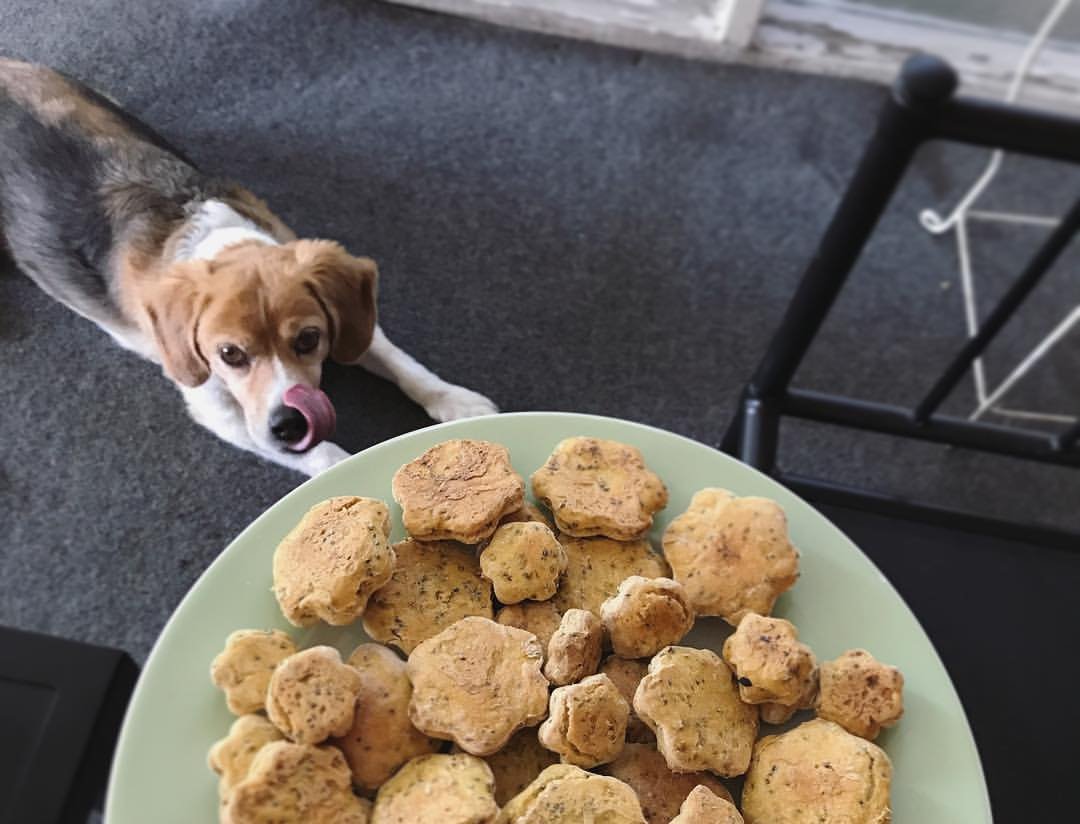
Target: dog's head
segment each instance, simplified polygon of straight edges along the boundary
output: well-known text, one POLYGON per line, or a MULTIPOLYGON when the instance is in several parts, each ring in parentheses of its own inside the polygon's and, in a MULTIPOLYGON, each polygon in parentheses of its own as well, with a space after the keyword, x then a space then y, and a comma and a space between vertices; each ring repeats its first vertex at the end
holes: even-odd
POLYGON ((248 241, 225 249, 212 259, 177 263, 161 278, 145 305, 166 373, 181 386, 196 387, 216 376, 243 410, 249 435, 262 448, 305 451, 333 430, 333 408, 319 388, 323 362, 329 357, 344 363, 354 363, 369 347, 376 321, 377 268, 371 259, 352 257, 334 242, 303 240, 277 246, 248 241))

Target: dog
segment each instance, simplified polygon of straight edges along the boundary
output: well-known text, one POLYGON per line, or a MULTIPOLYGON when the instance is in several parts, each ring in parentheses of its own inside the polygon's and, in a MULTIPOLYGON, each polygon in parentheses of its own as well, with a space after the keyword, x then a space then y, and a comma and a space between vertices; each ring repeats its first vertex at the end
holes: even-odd
POLYGON ((336 421, 333 404, 319 388, 324 360, 356 365, 395 383, 437 422, 498 412, 487 397, 439 378, 391 342, 376 321, 377 267, 371 259, 353 256, 333 241, 300 239, 251 192, 231 182, 204 176, 182 153, 110 99, 70 77, 43 66, 0 58, 0 247, 47 294, 105 330, 120 346, 158 363, 181 392, 193 420, 229 443, 311 476, 341 461, 349 454, 329 440, 336 421))

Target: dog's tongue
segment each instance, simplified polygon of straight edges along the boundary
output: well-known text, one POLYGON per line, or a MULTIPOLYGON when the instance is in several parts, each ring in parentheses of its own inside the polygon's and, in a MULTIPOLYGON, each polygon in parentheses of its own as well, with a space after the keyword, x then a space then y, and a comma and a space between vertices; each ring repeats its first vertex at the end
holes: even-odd
POLYGON ((306 451, 333 434, 336 424, 336 413, 328 396, 319 389, 298 384, 289 388, 283 395, 284 404, 299 411, 307 421, 308 431, 302 439, 288 446, 290 450, 298 452, 306 451))

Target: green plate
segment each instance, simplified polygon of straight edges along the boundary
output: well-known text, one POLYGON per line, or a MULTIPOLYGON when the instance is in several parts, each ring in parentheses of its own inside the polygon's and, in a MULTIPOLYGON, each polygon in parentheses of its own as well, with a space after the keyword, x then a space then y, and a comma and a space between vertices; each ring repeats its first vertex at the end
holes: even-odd
MULTIPOLYGON (((152 651, 133 696, 116 750, 106 806, 108 824, 190 824, 217 820, 216 778, 205 765, 211 743, 225 735, 232 720, 221 695, 209 682, 209 665, 231 631, 243 628, 284 628, 302 645, 330 643, 346 654, 365 637, 359 627, 298 630, 284 622, 271 591, 271 558, 277 543, 312 504, 334 495, 365 495, 390 502, 393 472, 431 446, 449 438, 487 439, 507 445, 517 470, 526 478, 540 466, 558 441, 577 434, 612 439, 637 446, 670 489, 670 502, 652 534, 656 543, 668 521, 685 509, 693 493, 706 486, 722 486, 739 494, 768 496, 781 504, 789 517, 791 536, 802 553, 800 581, 779 600, 776 613, 793 621, 820 659, 829 659, 852 647, 866 647, 879 659, 897 665, 904 672, 906 713, 901 723, 878 739, 894 761, 893 820, 899 824, 979 824, 992 821, 987 792, 975 745, 959 699, 939 658, 916 619, 886 579, 842 532, 806 503, 770 479, 711 448, 664 431, 614 419, 573 414, 521 413, 453 422, 404 435, 364 451, 291 492, 248 527, 205 572, 178 607, 152 651)), ((701 619, 686 643, 719 651, 729 629, 718 619, 701 619)), ((395 541, 403 536, 399 508, 392 504, 395 541)))

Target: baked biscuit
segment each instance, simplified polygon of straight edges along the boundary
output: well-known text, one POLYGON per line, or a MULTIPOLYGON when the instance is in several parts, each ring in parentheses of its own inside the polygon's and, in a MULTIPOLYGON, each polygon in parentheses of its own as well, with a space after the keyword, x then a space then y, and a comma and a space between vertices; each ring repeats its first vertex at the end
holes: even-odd
POLYGON ((833 722, 815 718, 781 735, 767 736, 757 742, 743 789, 742 811, 746 824, 815 824, 824 821, 852 824, 887 824, 891 819, 889 798, 892 770, 888 756, 877 746, 848 732, 833 722))
POLYGON ((761 616, 755 613, 747 613, 739 623, 737 629, 724 643, 722 656, 735 673, 739 686, 740 697, 745 703, 760 704, 769 703, 792 707, 805 703, 805 696, 813 694, 817 676, 816 658, 810 648, 798 641, 798 634, 794 625, 783 619, 761 616))
POLYGON ((595 824, 645 824, 639 802, 631 788, 614 778, 592 774, 572 765, 558 764, 547 768, 524 790, 508 802, 497 819, 497 824, 581 824, 586 821, 595 824))
POLYGON ((669 578, 646 578, 639 576, 630 576, 621 582, 616 593, 602 604, 600 616, 615 654, 629 659, 650 657, 666 646, 679 643, 692 627, 695 617, 682 586, 669 578))
POLYGON ((531 479, 534 495, 551 510, 560 531, 578 537, 600 536, 626 541, 642 539, 651 527, 653 515, 666 507, 669 493, 659 477, 647 469, 640 451, 633 447, 618 442, 576 436, 560 442, 545 464, 533 474, 531 479))
POLYGON ((408 707, 410 719, 419 730, 432 737, 454 741, 465 752, 479 756, 489 755, 501 748, 519 728, 536 725, 547 712, 548 683, 541 671, 542 654, 539 643, 531 633, 478 617, 466 617, 416 647, 409 657, 407 671, 414 690, 408 707))
POLYGON ((521 508, 504 516, 498 524, 534 522, 543 524, 555 533, 556 528, 553 520, 541 509, 533 503, 526 501, 521 508))
POLYGON ((606 675, 593 675, 578 683, 556 688, 551 695, 549 716, 539 728, 539 741, 544 747, 560 754, 562 762, 585 768, 591 768, 614 760, 622 750, 625 740, 625 731, 630 709, 628 704, 606 675))
POLYGON ((540 643, 546 660, 547 648, 551 637, 560 626, 562 615, 554 604, 549 600, 540 602, 530 601, 502 607, 496 615, 495 621, 503 625, 517 627, 535 635, 540 643))
POLYGON ((271 822, 303 822, 307 824, 369 824, 371 804, 354 796, 351 787, 350 771, 342 754, 333 748, 278 741, 265 745, 256 755, 247 777, 234 787, 221 813, 222 824, 267 824, 271 822))
POLYGON ((744 824, 744 820, 732 802, 723 797, 719 797, 704 786, 700 785, 692 790, 683 803, 677 816, 671 820, 670 824, 744 824))
POLYGON ((211 665, 211 678, 213 683, 225 692, 227 706, 234 714, 241 715, 257 712, 264 708, 266 692, 272 674, 278 663, 296 652, 295 645, 289 636, 279 631, 239 630, 230 634, 226 641, 224 650, 216 656, 211 665))
POLYGON ((836 659, 822 663, 820 671, 820 690, 816 708, 818 717, 836 722, 849 732, 872 741, 876 738, 882 728, 893 726, 903 715, 903 676, 897 668, 877 661, 869 652, 861 649, 848 650, 836 659))
POLYGON ((408 654, 421 642, 437 634, 463 617, 476 616, 491 618, 493 613, 491 583, 483 578, 475 553, 471 548, 452 542, 422 543, 409 539, 393 545, 398 561, 390 582, 374 593, 362 618, 364 630, 374 640, 394 645, 408 654))
POLYGON ((409 720, 408 707, 412 692, 405 662, 388 648, 378 644, 368 643, 356 648, 347 662, 360 675, 360 687, 353 724, 344 736, 330 742, 342 750, 351 769, 354 784, 366 790, 376 789, 394 774, 401 765, 413 758, 438 751, 442 742, 428 737, 415 728, 409 720))
POLYGON ((655 732, 658 748, 672 771, 681 772, 708 770, 725 777, 742 775, 747 769, 758 728, 758 709, 740 701, 732 673, 725 663, 713 651, 679 647, 667 647, 651 659, 648 672, 636 690, 633 705, 639 717, 655 732))
POLYGON ((603 628, 599 619, 588 610, 570 609, 562 617, 560 626, 551 637, 548 647, 546 662, 543 669, 544 674, 553 685, 562 686, 580 681, 587 676, 595 674, 601 659, 603 640, 603 628))
POLYGON ((625 740, 632 743, 655 743, 655 737, 652 731, 637 715, 633 708, 633 699, 638 685, 648 670, 648 660, 630 660, 611 655, 604 660, 600 667, 599 672, 609 677, 631 708, 625 740))
POLYGON ((761 722, 772 725, 780 725, 786 723, 800 710, 813 708, 816 701, 817 691, 816 671, 815 679, 807 693, 794 705, 785 705, 773 702, 766 702, 758 705, 761 722))
POLYGON ((357 697, 362 687, 361 677, 353 668, 343 663, 337 650, 327 646, 316 646, 294 654, 279 664, 271 677, 266 698, 266 710, 270 721, 291 741, 301 744, 317 744, 332 736, 343 736, 353 724, 357 697))
POLYGON ((543 601, 552 597, 556 592, 561 574, 565 571, 567 561, 565 551, 550 529, 541 523, 529 522, 516 522, 500 525, 480 555, 480 565, 483 576, 491 581, 497 599, 503 604, 512 604, 527 600, 543 601))
POLYGON ((495 783, 495 799, 500 806, 504 805, 528 786, 546 767, 559 762, 558 755, 544 748, 538 741, 536 728, 525 728, 515 733, 503 748, 483 759, 491 769, 495 783))
POLYGON ((646 821, 650 824, 668 824, 679 812, 680 807, 696 786, 703 785, 720 797, 730 801, 731 797, 725 786, 716 778, 710 774, 702 772, 690 773, 674 773, 669 769, 663 756, 652 746, 644 744, 627 744, 617 759, 604 767, 603 772, 622 781, 631 787, 637 795, 646 821))
POLYGON ((421 541, 452 540, 467 544, 476 544, 490 537, 503 517, 522 508, 524 501, 524 482, 511 465, 508 449, 498 444, 475 440, 450 440, 434 446, 419 457, 403 466, 395 473, 392 483, 393 498, 401 505, 403 523, 410 536, 421 541))
POLYGON ((698 615, 719 615, 735 627, 747 612, 769 615, 778 596, 795 584, 798 576, 798 553, 788 539, 787 522, 783 510, 774 502, 765 498, 747 497, 739 498, 723 489, 704 489, 694 495, 688 509, 669 524, 662 539, 664 553, 674 572, 675 579, 681 583, 698 615))
POLYGON ((494 797, 495 784, 491 770, 484 761, 466 753, 453 754, 431 754, 413 758, 380 788, 376 797, 371 822, 376 824, 492 824, 499 810, 494 797))
POLYGON ((332 498, 313 506, 278 546, 273 557, 274 592, 285 618, 296 626, 309 626, 320 620, 338 626, 350 624, 363 612, 370 595, 389 581, 394 568, 395 558, 388 541, 390 530, 389 513, 386 504, 378 500, 349 496, 332 498))
POLYGON ((621 542, 604 538, 576 538, 565 535, 559 535, 567 555, 567 568, 558 590, 552 600, 561 613, 572 608, 586 609, 599 617, 603 602, 617 592, 619 585, 625 578, 636 575, 648 578, 670 577, 670 569, 662 556, 646 541, 621 542))
POLYGON ((208 755, 208 766, 219 775, 219 798, 226 800, 233 787, 247 776, 251 765, 258 751, 265 745, 284 738, 274 725, 261 715, 251 714, 239 717, 232 723, 227 737, 214 744, 208 755))

